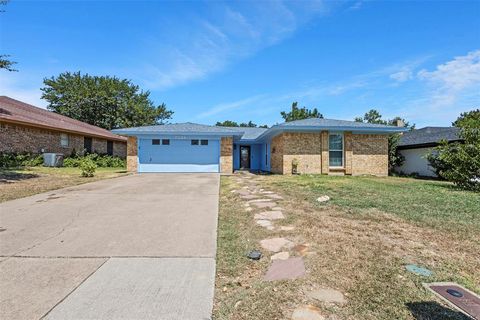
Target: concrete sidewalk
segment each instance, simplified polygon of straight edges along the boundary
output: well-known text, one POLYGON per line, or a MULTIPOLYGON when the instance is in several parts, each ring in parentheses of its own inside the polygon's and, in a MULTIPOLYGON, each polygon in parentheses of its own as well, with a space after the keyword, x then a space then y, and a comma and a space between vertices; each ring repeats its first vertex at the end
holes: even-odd
POLYGON ((218 205, 219 176, 215 174, 143 174, 101 181, 7 202, 0 205, 0 227, 7 229, 0 233, 0 319, 38 319, 46 315, 46 319, 208 319, 211 315, 215 269, 216 233, 218 205))

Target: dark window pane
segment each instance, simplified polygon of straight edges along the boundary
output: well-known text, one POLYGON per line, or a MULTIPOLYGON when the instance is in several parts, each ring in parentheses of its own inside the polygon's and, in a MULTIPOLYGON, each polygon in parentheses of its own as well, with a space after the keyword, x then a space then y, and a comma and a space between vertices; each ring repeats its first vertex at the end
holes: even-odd
POLYGON ((162 145, 170 145, 170 140, 168 139, 162 139, 162 145))
POLYGON ((160 145, 160 139, 152 139, 152 145, 160 145))
POLYGON ((199 140, 191 140, 191 145, 199 145, 199 140))
POLYGON ((107 141, 107 154, 111 156, 113 155, 113 141, 107 141))
POLYGON ((201 145, 208 145, 208 140, 201 140, 201 145))
POLYGON ((342 167, 343 165, 343 151, 330 151, 329 154, 329 165, 333 167, 342 167))
POLYGON ((329 149, 332 150, 343 150, 343 139, 342 135, 338 134, 333 134, 329 136, 329 149))

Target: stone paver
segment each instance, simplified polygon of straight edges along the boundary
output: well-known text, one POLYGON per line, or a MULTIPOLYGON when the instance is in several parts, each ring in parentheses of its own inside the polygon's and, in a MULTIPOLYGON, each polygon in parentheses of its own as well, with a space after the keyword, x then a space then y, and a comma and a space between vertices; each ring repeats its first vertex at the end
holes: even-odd
POLYGON ((255 214, 254 219, 271 220, 276 220, 283 219, 285 218, 282 212, 280 211, 266 211, 261 213, 255 214))
POLYGON ((339 291, 333 289, 327 288, 322 288, 324 289, 319 289, 311 291, 306 292, 307 296, 311 298, 319 301, 333 303, 337 303, 342 304, 346 302, 346 301, 343 294, 339 291))
POLYGON ((261 226, 269 230, 273 230, 274 228, 274 226, 273 226, 271 221, 267 220, 256 220, 256 223, 261 226))
POLYGON ((253 204, 251 203, 267 202, 271 202, 272 200, 268 198, 260 198, 262 199, 257 199, 249 200, 248 203, 253 204))
POLYGON ((255 203, 251 203, 258 208, 272 208, 277 206, 277 204, 273 202, 253 202, 255 203))
POLYGON ((249 194, 247 195, 242 195, 241 198, 244 199, 249 200, 258 198, 258 196, 257 195, 249 194))
POLYGON ((305 305, 307 306, 302 306, 295 309, 292 315, 292 320, 322 320, 326 319, 321 315, 321 310, 318 308, 314 306, 310 305, 305 305))
POLYGON ((273 260, 273 261, 264 277, 265 281, 290 280, 299 278, 305 276, 305 272, 306 272, 304 263, 303 258, 299 257, 294 257, 283 260, 273 260))
POLYGON ((295 227, 293 226, 281 226, 279 229, 282 231, 291 231, 295 230, 295 227))
POLYGON ((270 194, 266 196, 273 199, 277 199, 279 200, 283 199, 283 197, 277 194, 270 194))
POLYGON ((280 252, 283 247, 290 248, 294 245, 293 242, 290 241, 284 238, 271 238, 269 239, 265 239, 260 241, 260 244, 263 248, 272 252, 280 252))
POLYGON ((271 260, 285 260, 289 258, 290 256, 289 252, 285 252, 287 251, 284 252, 280 252, 275 254, 271 256, 271 260))

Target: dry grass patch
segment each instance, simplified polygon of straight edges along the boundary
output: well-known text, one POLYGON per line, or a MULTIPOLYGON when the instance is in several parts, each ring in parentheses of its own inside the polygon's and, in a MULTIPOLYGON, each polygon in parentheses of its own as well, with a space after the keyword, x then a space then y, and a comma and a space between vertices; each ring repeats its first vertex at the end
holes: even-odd
POLYGON ((121 176, 127 174, 124 168, 97 168, 95 176, 87 178, 81 176, 81 172, 79 168, 59 168, 33 167, 22 169, 0 169, 0 202, 7 201, 32 195, 57 189, 95 181, 121 176))
POLYGON ((252 213, 245 213, 240 198, 229 190, 237 188, 234 177, 222 178, 222 188, 219 233, 219 253, 215 315, 215 319, 288 319, 296 306, 305 303, 313 304, 322 309, 323 316, 333 319, 467 319, 463 315, 444 306, 422 287, 422 282, 445 281, 457 282, 476 292, 480 293, 480 229, 479 216, 473 213, 478 194, 466 193, 427 181, 383 178, 335 178, 318 176, 303 177, 259 176, 254 179, 266 189, 276 191, 286 198, 278 204, 283 207, 290 223, 296 226, 295 233, 270 232, 255 226, 252 213), (248 249, 258 247, 258 241, 264 238, 282 235, 297 243, 309 243, 312 254, 306 256, 307 277, 300 280, 265 283, 260 280, 269 263, 269 254, 259 262, 250 262, 244 256, 248 249), (304 291, 322 287, 332 288, 343 292, 347 300, 346 305, 327 304, 309 300, 304 291), (427 279, 407 272, 404 266, 410 262, 424 266, 435 272, 433 276, 427 279), (230 241, 243 244, 236 250, 231 250, 220 236, 226 223, 235 235, 230 241), (395 212, 396 204, 386 202, 406 197, 404 192, 411 192, 416 189, 417 193, 395 212), (455 225, 450 225, 455 218, 451 213, 442 213, 455 205, 457 201, 468 205, 457 209, 459 222, 455 225), (332 201, 324 205, 316 203, 315 198, 326 193, 332 197, 332 201), (221 261, 221 255, 235 256, 237 260, 230 266, 221 261), (233 283, 230 289, 222 290, 227 283, 233 283), (412 201, 420 198, 424 199, 421 204, 412 201), (469 217, 474 221, 465 221, 465 217, 469 217), (435 204, 437 198, 443 198, 435 204))

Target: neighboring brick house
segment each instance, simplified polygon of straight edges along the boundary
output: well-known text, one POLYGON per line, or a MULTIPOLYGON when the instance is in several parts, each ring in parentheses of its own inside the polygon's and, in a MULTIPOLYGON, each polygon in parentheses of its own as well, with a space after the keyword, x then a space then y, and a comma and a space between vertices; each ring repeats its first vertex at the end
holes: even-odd
POLYGON ((31 105, 5 96, 0 96, 0 153, 38 153, 49 152, 62 153, 67 156, 73 153, 81 154, 85 151, 92 153, 107 154, 126 158, 126 138, 112 133, 107 130, 49 111, 31 105))
POLYGON ((218 127, 191 123, 172 124, 132 128, 118 129, 112 131, 129 137, 128 146, 127 167, 130 171, 147 172, 212 172, 231 173, 235 170, 242 169, 292 175, 294 161, 298 163, 297 172, 315 174, 376 175, 383 176, 388 174, 388 134, 407 131, 402 127, 398 127, 339 120, 313 118, 283 123, 269 128, 218 127))

